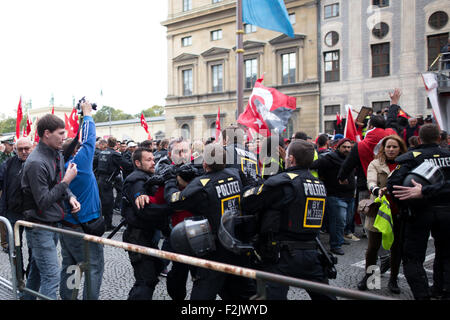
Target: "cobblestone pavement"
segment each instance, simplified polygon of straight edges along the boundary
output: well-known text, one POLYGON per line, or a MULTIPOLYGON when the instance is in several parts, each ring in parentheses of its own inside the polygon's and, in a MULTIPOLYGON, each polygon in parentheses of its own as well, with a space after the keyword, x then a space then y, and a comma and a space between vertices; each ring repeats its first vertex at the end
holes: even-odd
MULTIPOLYGON (((129 292, 134 282, 134 278, 132 268, 125 250, 109 246, 105 246, 104 250, 105 256, 105 268, 100 296, 100 300, 126 300, 129 292)), ((343 248, 345 255, 338 257, 337 269, 338 273, 337 279, 330 280, 330 284, 337 287, 355 289, 357 284, 364 274, 364 262, 365 250, 367 246, 367 238, 363 238, 359 241, 351 241, 351 245, 344 245, 343 248)), ((402 291, 400 295, 392 294, 387 288, 387 284, 389 277, 389 271, 381 276, 381 289, 368 291, 368 292, 410 301, 413 297, 405 278, 404 277, 401 268, 399 278, 399 286, 402 291)), ((9 256, 2 252, 0 255, 0 277, 11 282, 11 272, 9 260, 9 256)), ((428 242, 427 259, 424 264, 430 283, 432 280, 432 265, 434 258, 434 248, 432 237, 428 242)), ((154 300, 170 300, 166 290, 166 279, 162 275, 154 293, 154 300)), ((290 287, 288 299, 295 300, 300 300, 309 299, 308 295, 303 289, 290 287)), ((5 288, 3 281, 0 281, 0 300, 11 300, 13 297, 11 291, 5 288)), ((321 239, 324 245, 328 248, 328 234, 321 234, 321 239)), ((122 229, 112 239, 122 241, 122 229)), ((119 214, 115 214, 113 220, 114 224, 118 225, 120 218, 119 214)), ((190 277, 187 284, 188 300, 190 290, 192 286, 190 277)), ((27 261, 27 249, 25 243, 24 260, 27 261)), ((362 229, 357 227, 357 235, 361 233, 362 229)), ((109 235, 109 231, 105 236, 109 235)), ((79 296, 81 298, 81 290, 79 296)))

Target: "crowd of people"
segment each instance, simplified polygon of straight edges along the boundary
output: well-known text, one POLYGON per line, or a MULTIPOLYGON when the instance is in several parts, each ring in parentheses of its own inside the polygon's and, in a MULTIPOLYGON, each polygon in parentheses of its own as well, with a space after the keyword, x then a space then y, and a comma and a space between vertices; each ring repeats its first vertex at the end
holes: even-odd
MULTIPOLYGON (((371 267, 381 260, 381 273, 391 269, 388 286, 391 293, 401 293, 397 280, 401 264, 415 299, 450 298, 450 224, 448 195, 450 191, 450 154, 447 134, 425 119, 399 117, 400 90, 395 90, 390 96, 392 105, 380 114, 370 114, 362 129, 363 139, 355 142, 341 135, 320 134, 315 141, 300 130, 287 139, 277 135, 248 141, 241 127, 231 125, 223 130, 219 142, 212 138, 191 142, 181 137, 161 140, 119 141, 115 138, 97 138, 90 102, 81 104, 83 120, 79 135, 73 139, 65 139, 64 122, 50 113, 40 119, 37 126, 40 141, 35 145, 27 137, 3 143, 0 159, 1 214, 13 224, 19 219, 74 231, 100 235, 124 228, 123 242, 200 257, 210 260, 325 283, 336 276, 332 255, 345 255, 344 246, 367 236, 366 272, 356 288, 367 291, 371 267), (433 286, 429 287, 423 264, 430 232, 434 239, 435 251, 433 286), (375 216, 362 213, 357 204, 368 199, 388 202, 389 213, 379 210, 375 216), (386 239, 375 221, 380 215, 390 223, 394 242, 379 256, 386 239), (329 251, 321 251, 320 233, 329 233, 329 251), (113 225, 114 210, 122 215, 120 225, 113 225), (404 181, 414 170, 416 178, 408 185, 404 181), (432 164, 434 169, 417 170, 423 163, 432 164), (356 234, 356 224, 361 224, 362 233, 356 234), (435 179, 426 176, 432 171, 435 179)), ((173 300, 184 300, 187 294, 186 283, 190 272, 193 282, 190 299, 211 300, 216 298, 246 300, 257 294, 256 283, 249 279, 176 262, 161 259, 129 251, 129 259, 133 269, 135 281, 128 295, 129 300, 151 300, 160 275, 167 276, 167 292, 173 300)), ((21 299, 35 299, 37 292, 51 298, 72 299, 73 289, 70 285, 71 267, 86 260, 83 239, 38 228, 25 228, 29 259, 18 258, 27 290, 21 291, 21 299), (58 264, 57 241, 61 244, 62 265, 58 264)), ((84 284, 83 299, 99 299, 105 262, 102 244, 89 242, 89 285, 84 284)), ((269 281, 266 287, 267 299, 286 299, 289 286, 269 281)), ((336 296, 307 290, 312 299, 336 300, 336 296)), ((2 230, 2 247, 7 251, 8 243, 2 230)))

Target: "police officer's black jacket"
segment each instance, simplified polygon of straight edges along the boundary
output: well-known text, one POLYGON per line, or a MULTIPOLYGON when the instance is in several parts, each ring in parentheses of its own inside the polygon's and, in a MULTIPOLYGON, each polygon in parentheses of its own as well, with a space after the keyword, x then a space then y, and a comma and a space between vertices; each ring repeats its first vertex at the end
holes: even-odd
POLYGON ((318 235, 322 222, 326 199, 326 189, 322 182, 311 174, 309 170, 298 167, 290 167, 284 172, 269 178, 261 185, 245 191, 243 195, 242 204, 242 208, 243 214, 248 215, 257 214, 259 222, 260 234, 272 233, 275 240, 284 241, 311 241, 318 235))
POLYGON ((93 160, 97 163, 97 169, 96 173, 100 176, 107 177, 111 176, 114 172, 118 173, 122 164, 122 155, 118 152, 111 148, 106 149, 98 153, 98 158, 93 160))
POLYGON ((134 168, 132 158, 132 153, 128 150, 122 154, 122 157, 121 165, 123 177, 125 180, 127 176, 133 172, 134 168))
POLYGON ((169 179, 165 184, 164 197, 169 206, 176 210, 189 210, 193 215, 206 217, 211 225, 212 233, 216 235, 219 228, 222 215, 225 210, 238 210, 241 196, 242 184, 238 170, 231 168, 227 168, 217 172, 209 172, 192 180, 183 191, 179 191, 177 184, 176 179, 169 179))
MULTIPOLYGON (((438 144, 422 144, 413 150, 399 156, 394 160, 399 164, 388 179, 387 188, 392 193, 394 185, 403 185, 403 182, 409 172, 425 161, 427 161, 441 168, 446 180, 450 180, 450 151, 440 148, 438 144)), ((450 197, 438 197, 434 196, 433 192, 437 192, 436 187, 424 190, 428 198, 428 201, 422 201, 424 205, 428 206, 441 205, 446 205, 450 204, 450 197)))
POLYGON ((123 201, 122 213, 129 225, 133 227, 147 230, 156 229, 163 229, 167 226, 168 216, 174 212, 165 204, 158 204, 152 203, 148 204, 142 209, 137 209, 135 202, 136 198, 145 194, 151 196, 155 194, 158 186, 152 186, 149 190, 145 183, 151 175, 139 169, 135 169, 126 179, 124 183, 123 192, 126 201, 123 201))

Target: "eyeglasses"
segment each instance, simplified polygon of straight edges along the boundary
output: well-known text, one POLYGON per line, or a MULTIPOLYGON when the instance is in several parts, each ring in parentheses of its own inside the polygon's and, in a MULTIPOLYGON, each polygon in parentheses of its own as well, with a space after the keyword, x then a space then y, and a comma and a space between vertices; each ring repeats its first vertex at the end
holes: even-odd
POLYGON ((25 148, 17 148, 18 153, 19 152, 23 152, 28 151, 32 148, 28 147, 23 147, 25 148))

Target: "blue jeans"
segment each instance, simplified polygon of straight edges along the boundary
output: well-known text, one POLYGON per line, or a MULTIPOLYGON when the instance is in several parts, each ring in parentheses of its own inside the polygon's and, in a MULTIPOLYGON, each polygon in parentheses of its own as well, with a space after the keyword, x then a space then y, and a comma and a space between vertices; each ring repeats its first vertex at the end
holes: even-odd
MULTIPOLYGON (((57 247, 58 237, 57 233, 40 229, 30 229, 26 228, 26 234, 28 246, 32 250, 32 255, 30 265, 30 269, 26 284, 26 288, 36 291, 52 299, 57 299, 57 293, 60 277, 60 268, 57 253, 57 247)), ((35 300, 36 297, 28 293, 24 293, 24 300, 35 300)))
MULTIPOLYGON (((68 267, 72 265, 76 265, 85 261, 85 241, 77 237, 69 236, 71 235, 60 234, 62 262, 60 288, 60 293, 61 299, 66 300, 72 299, 73 288, 69 288, 68 279, 71 284, 73 280, 74 271, 70 270, 68 272, 68 267)), ((88 242, 89 250, 89 267, 90 282, 88 285, 86 273, 83 294, 83 300, 98 300, 100 294, 100 290, 104 268, 104 254, 103 245, 92 242, 88 242)), ((75 229, 64 227, 64 229, 83 233, 81 227, 75 229)))
POLYGON ((330 248, 333 249, 341 248, 341 247, 344 242, 344 231, 347 219, 348 211, 353 209, 353 198, 344 198, 329 196, 327 199, 327 203, 328 225, 330 237, 330 248))
POLYGON ((351 198, 351 202, 347 211, 346 224, 344 230, 344 234, 348 235, 349 234, 353 234, 355 231, 355 223, 354 219, 355 213, 355 199, 353 198, 351 198))

